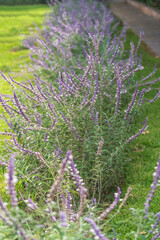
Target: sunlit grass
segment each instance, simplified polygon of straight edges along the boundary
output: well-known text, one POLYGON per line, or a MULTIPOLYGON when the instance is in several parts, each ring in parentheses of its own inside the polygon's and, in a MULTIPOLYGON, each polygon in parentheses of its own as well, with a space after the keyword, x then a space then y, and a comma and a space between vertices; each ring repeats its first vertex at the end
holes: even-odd
MULTIPOLYGON (((4 74, 11 73, 13 77, 16 77, 16 80, 22 81, 26 79, 31 75, 24 70, 25 64, 28 64, 30 61, 28 54, 28 50, 24 47, 22 43, 26 36, 30 35, 30 28, 35 29, 35 26, 41 27, 44 20, 44 15, 49 11, 49 7, 46 5, 36 5, 32 6, 0 6, 0 69, 4 74)), ((0 76, 0 94, 11 94, 11 88, 7 82, 0 76)), ((3 128, 2 122, 0 128, 2 132, 3 128)), ((0 106, 0 113, 2 112, 2 108, 0 106)))
MULTIPOLYGON (((46 5, 34 5, 30 6, 0 6, 0 69, 6 76, 9 71, 13 77, 16 77, 16 81, 22 81, 27 79, 27 77, 31 77, 31 74, 24 70, 25 64, 28 64, 30 61, 28 54, 28 50, 24 47, 22 43, 26 36, 30 35, 30 28, 35 29, 35 25, 41 28, 44 20, 44 15, 49 11, 49 7, 46 5)), ((3 94, 7 94, 7 95, 12 93, 11 87, 0 75, 0 93, 3 94)), ((4 177, 1 169, 0 176, 0 195, 4 197, 4 177)), ((3 155, 4 148, 3 145, 4 145, 3 141, 7 137, 0 135, 0 150, 3 155)), ((0 119, 0 132, 4 132, 7 127, 6 123, 0 119)), ((0 115, 2 114, 3 110, 2 106, 0 104, 0 115)))

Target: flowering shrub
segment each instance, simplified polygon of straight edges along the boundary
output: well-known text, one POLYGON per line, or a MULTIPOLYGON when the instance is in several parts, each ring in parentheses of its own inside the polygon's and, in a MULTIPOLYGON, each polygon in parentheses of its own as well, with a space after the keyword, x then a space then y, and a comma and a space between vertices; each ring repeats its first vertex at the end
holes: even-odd
MULTIPOLYGON (((131 190, 130 187, 119 205, 121 193, 119 186, 113 202, 106 210, 100 209, 98 204, 107 198, 107 193, 118 185, 123 175, 123 168, 126 162, 125 151, 127 144, 134 140, 147 128, 148 117, 142 123, 141 114, 144 101, 152 103, 160 96, 159 90, 153 99, 146 99, 147 94, 151 89, 153 84, 160 80, 152 78, 156 70, 141 80, 139 72, 143 69, 138 51, 142 38, 142 32, 137 47, 132 43, 129 54, 124 53, 123 46, 126 28, 118 29, 118 23, 104 5, 96 1, 78 1, 69 0, 55 3, 49 2, 53 10, 46 20, 45 29, 32 39, 26 39, 24 43, 31 51, 32 66, 28 66, 34 73, 34 79, 18 83, 10 74, 6 76, 1 72, 2 77, 13 87, 13 96, 7 96, 0 95, 0 101, 4 109, 3 118, 9 128, 0 133, 8 137, 5 141, 7 155, 2 156, 1 166, 8 167, 7 176, 11 207, 6 205, 0 198, 0 205, 2 212, 0 218, 5 223, 1 225, 1 239, 93 239, 93 233, 96 239, 118 239, 118 237, 110 227, 110 222, 121 209, 128 199, 131 190), (88 199, 96 199, 97 203, 91 207, 88 199), (15 180, 14 171, 15 166, 18 181, 15 189, 15 180), (8 164, 8 156, 11 152, 11 157, 8 164), (15 154, 17 154, 17 160, 15 163, 15 154), (118 211, 114 212, 118 204, 118 211), (142 124, 140 128, 137 122, 142 124), (112 210, 113 214, 108 218, 112 210)), ((151 238, 158 239, 159 212, 155 216, 149 213, 149 207, 158 183, 160 172, 158 163, 150 193, 147 198, 144 210, 133 210, 135 225, 137 220, 137 232, 132 231, 129 236, 135 236, 137 240, 141 231, 145 225, 145 239, 151 238), (142 219, 140 225, 138 219, 142 219)))
MULTIPOLYGON (((0 205, 1 209, 0 218, 3 223, 0 224, 1 231, 0 233, 1 239, 22 239, 26 240, 33 239, 96 239, 104 240, 111 239, 118 239, 118 237, 114 231, 108 232, 104 235, 100 229, 106 228, 105 225, 109 225, 111 221, 120 211, 126 202, 131 192, 131 188, 129 188, 124 198, 120 200, 121 192, 119 187, 117 193, 115 193, 115 199, 109 207, 97 217, 98 208, 96 202, 93 200, 91 205, 86 201, 87 193, 87 189, 84 187, 83 182, 76 168, 71 151, 67 151, 66 156, 61 163, 57 178, 53 184, 48 194, 45 205, 41 206, 30 198, 26 200, 22 199, 24 204, 23 209, 18 206, 17 194, 15 188, 16 179, 14 167, 15 165, 15 154, 12 154, 8 165, 8 173, 5 175, 9 186, 7 187, 10 198, 11 207, 7 208, 7 204, 3 202, 0 197, 0 205), (62 190, 66 175, 70 178, 72 175, 73 182, 77 189, 76 190, 80 198, 80 202, 79 206, 73 207, 74 202, 69 191, 67 190, 62 190), (120 204, 116 213, 106 220, 106 217, 120 204), (118 203, 122 200, 121 204, 118 203)), ((160 175, 160 159, 155 171, 150 193, 147 197, 144 210, 140 210, 130 209, 133 211, 135 224, 137 223, 137 231, 135 232, 128 233, 129 236, 140 240, 142 229, 146 229, 143 239, 150 239, 154 240, 158 239, 160 235, 158 231, 159 223, 160 219, 158 211, 157 215, 149 213, 149 207, 154 195, 155 190, 157 187, 160 175), (138 221, 140 217, 140 222, 138 221)))

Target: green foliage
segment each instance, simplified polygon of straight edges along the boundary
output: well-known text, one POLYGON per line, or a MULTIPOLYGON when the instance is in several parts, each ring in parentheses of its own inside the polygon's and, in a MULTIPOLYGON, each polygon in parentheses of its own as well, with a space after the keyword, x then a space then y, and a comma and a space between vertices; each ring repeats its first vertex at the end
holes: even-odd
POLYGON ((148 5, 149 6, 156 8, 160 10, 160 0, 137 0, 144 3, 148 5))
POLYGON ((46 0, 0 0, 0 5, 30 5, 35 4, 33 5, 38 4, 46 4, 46 0))

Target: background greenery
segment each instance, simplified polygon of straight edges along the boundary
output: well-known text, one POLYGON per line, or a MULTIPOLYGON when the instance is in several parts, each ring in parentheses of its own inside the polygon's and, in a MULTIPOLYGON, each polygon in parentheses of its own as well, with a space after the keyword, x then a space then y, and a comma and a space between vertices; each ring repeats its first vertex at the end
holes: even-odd
POLYGON ((46 4, 46 0, 0 0, 0 5, 22 5, 37 4, 46 4))
POLYGON ((158 9, 160 9, 160 0, 137 0, 144 3, 152 7, 154 7, 158 9))

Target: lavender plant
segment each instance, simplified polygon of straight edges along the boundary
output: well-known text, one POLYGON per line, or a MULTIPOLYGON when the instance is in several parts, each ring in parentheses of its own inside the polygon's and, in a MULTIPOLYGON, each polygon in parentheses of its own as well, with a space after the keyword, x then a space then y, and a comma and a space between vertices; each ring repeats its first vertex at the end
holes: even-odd
MULTIPOLYGON (((86 200, 87 189, 83 186, 81 178, 75 165, 71 151, 67 151, 65 158, 61 162, 60 171, 59 169, 57 178, 54 182, 43 205, 39 203, 34 202, 31 198, 27 199, 21 199, 23 202, 23 211, 22 208, 22 204, 17 198, 15 182, 15 154, 11 155, 6 176, 8 184, 8 192, 10 196, 11 207, 7 207, 0 197, 0 221, 1 219, 0 229, 4 229, 0 233, 1 239, 23 239, 27 240, 32 239, 74 239, 100 239, 104 240, 109 239, 119 239, 117 234, 113 231, 110 231, 110 226, 112 225, 112 221, 119 212, 126 202, 131 192, 131 188, 129 188, 116 213, 111 214, 111 213, 118 205, 120 201, 121 190, 118 186, 118 191, 115 195, 115 199, 107 209, 97 217, 98 208, 95 201, 87 208, 88 202, 86 200), (79 203, 79 210, 77 204, 73 208, 72 204, 74 200, 71 196, 70 189, 71 191, 70 185, 65 186, 65 192, 61 189, 66 180, 66 175, 71 178, 72 177, 75 182, 71 187, 77 186, 77 192, 80 198, 79 203), (101 233, 105 229, 106 234, 101 233)), ((144 239, 158 239, 159 235, 159 213, 155 214, 147 212, 147 219, 146 216, 146 209, 140 210, 136 209, 132 209, 134 216, 134 225, 137 226, 137 231, 128 233, 128 236, 137 239, 141 239, 142 230, 145 228, 144 239)), ((155 187, 160 176, 159 171, 160 160, 159 160, 151 188, 152 190, 154 185, 155 187)), ((149 195, 148 197, 146 202, 148 202, 149 195)), ((17 180, 19 181, 19 176, 17 180)))

